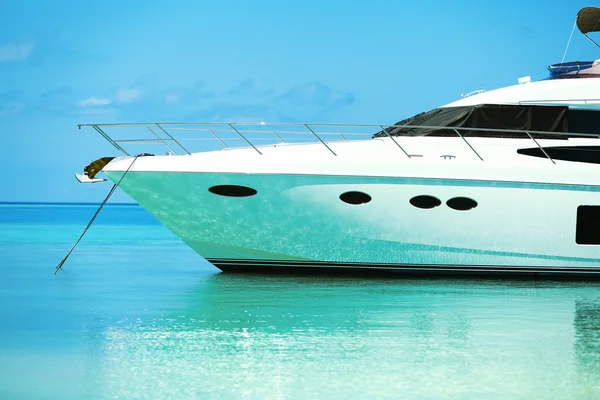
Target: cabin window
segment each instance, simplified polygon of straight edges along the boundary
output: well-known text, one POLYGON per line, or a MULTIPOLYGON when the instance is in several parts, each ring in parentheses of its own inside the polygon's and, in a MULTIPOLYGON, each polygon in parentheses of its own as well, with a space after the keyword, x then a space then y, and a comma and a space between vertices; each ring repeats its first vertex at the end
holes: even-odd
MULTIPOLYGON (((544 147, 544 151, 548 154, 548 156, 554 160, 569 161, 596 164, 600 164, 600 146, 555 146, 551 147, 544 147)), ((547 157, 538 146, 531 148, 518 149, 517 152, 519 154, 536 157, 547 158, 547 157)))
POLYGON ((420 195, 410 199, 410 204, 417 208, 424 209, 432 209, 437 207, 441 205, 441 200, 433 196, 427 195, 420 195))
POLYGON ((350 191, 344 193, 339 196, 340 200, 348 204, 355 205, 360 205, 368 203, 372 200, 371 196, 365 193, 357 191, 350 191))
POLYGON ((208 189, 211 193, 223 196, 230 197, 248 197, 257 194, 257 191, 254 189, 249 187, 236 185, 216 185, 218 186, 213 186, 208 189))
POLYGON ((447 206, 455 210, 461 211, 465 211, 470 210, 475 208, 479 204, 475 200, 465 197, 456 197, 450 199, 446 202, 447 206))
POLYGON ((583 205, 578 207, 577 211, 576 234, 576 243, 582 245, 600 245, 600 206, 583 205))

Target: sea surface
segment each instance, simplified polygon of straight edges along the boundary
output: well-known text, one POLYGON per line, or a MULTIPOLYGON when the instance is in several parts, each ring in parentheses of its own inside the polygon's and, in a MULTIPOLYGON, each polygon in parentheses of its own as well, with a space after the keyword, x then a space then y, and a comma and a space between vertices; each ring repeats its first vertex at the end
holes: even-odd
POLYGON ((354 278, 269 276, 243 276, 222 274, 195 253, 138 206, 108 205, 56 277, 52 273, 97 209, 91 205, 11 205, 0 205, 0 399, 600 399, 600 284, 587 282, 354 278))

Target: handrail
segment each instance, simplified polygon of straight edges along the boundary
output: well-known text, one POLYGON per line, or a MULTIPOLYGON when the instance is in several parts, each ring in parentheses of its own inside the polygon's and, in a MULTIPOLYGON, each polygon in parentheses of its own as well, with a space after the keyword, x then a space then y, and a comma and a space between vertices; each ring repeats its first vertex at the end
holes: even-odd
POLYGON ((373 139, 376 133, 380 139, 389 140, 410 159, 411 155, 400 143, 404 138, 421 136, 417 134, 403 135, 390 134, 390 129, 399 128, 414 130, 440 130, 453 131, 469 148, 479 160, 484 161, 484 159, 474 146, 478 141, 467 140, 463 132, 485 132, 519 134, 533 142, 552 163, 556 163, 534 136, 543 135, 550 138, 573 137, 600 139, 600 135, 591 133, 559 132, 489 128, 457 127, 448 126, 367 124, 276 122, 271 123, 251 121, 246 122, 167 122, 82 124, 78 127, 91 127, 125 156, 131 156, 120 144, 161 144, 167 148, 169 154, 177 154, 172 146, 176 145, 189 155, 191 151, 183 145, 181 141, 209 141, 218 142, 222 149, 230 148, 229 141, 242 141, 260 155, 264 154, 252 141, 277 140, 280 144, 307 143, 302 141, 284 140, 291 135, 298 135, 315 139, 336 157, 337 153, 330 146, 331 142, 347 142, 362 138, 373 139), (118 129, 141 129, 146 132, 150 132, 154 138, 124 138, 113 139, 106 131, 118 129), (175 137, 174 132, 193 132, 197 137, 175 137), (324 139, 332 135, 336 137, 331 140, 324 139))
POLYGON ((168 148, 170 152, 174 153, 175 155, 177 154, 168 144, 168 143, 153 131, 152 128, 148 127, 147 127, 150 132, 162 143, 168 148))
POLYGON ((169 136, 169 138, 175 141, 175 143, 189 155, 192 154, 184 147, 175 139, 167 132, 167 130, 162 127, 159 123, 155 123, 156 126, 168 136, 169 136))
MULTIPOLYGON (((446 130, 453 129, 472 131, 492 132, 505 133, 520 133, 527 134, 526 132, 534 134, 564 136, 579 136, 584 137, 597 138, 599 134, 593 134, 577 132, 560 132, 510 129, 485 128, 420 125, 375 124, 353 124, 331 123, 307 123, 253 122, 244 121, 242 122, 161 122, 157 123, 153 122, 149 122, 100 124, 79 124, 78 128, 85 127, 122 128, 143 128, 147 125, 216 125, 227 126, 231 124, 238 126, 252 125, 269 126, 303 126, 308 125, 312 127, 344 127, 373 128, 380 129, 383 125, 386 129, 393 128, 430 129, 446 130)), ((401 135, 400 137, 410 137, 410 135, 401 135)), ((336 132, 331 132, 330 134, 339 134, 336 132)), ((175 130, 180 128, 169 128, 175 130)), ((287 132, 277 131, 281 133, 287 132)), ((371 135, 378 132, 368 134, 371 135)))
MULTIPOLYGON (((522 100, 517 103, 520 105, 525 105, 530 104, 534 105, 539 104, 553 104, 557 105, 570 103, 573 102, 581 102, 585 105, 600 104, 600 99, 592 99, 586 98, 588 99, 555 99, 533 100, 522 100)), ((572 105, 577 105, 576 103, 572 105)))
POLYGON ((526 132, 528 135, 535 143, 545 156, 554 164, 556 164, 556 163, 545 150, 537 141, 529 132, 526 132))
POLYGON ((380 125, 379 127, 380 127, 387 137, 393 141, 402 151, 408 158, 411 158, 410 153, 409 155, 399 143, 391 136, 389 134, 387 131, 387 129, 380 125))
POLYGON ((244 140, 255 150, 261 155, 263 154, 245 137, 244 136, 239 130, 234 127, 232 123, 228 123, 228 126, 233 130, 244 140))
POLYGON ((110 143, 116 148, 120 151, 126 156, 130 156, 121 146, 114 142, 114 140, 109 136, 101 129, 97 126, 93 126, 94 129, 110 143))
POLYGON ((481 161, 484 161, 482 157, 479 154, 464 137, 465 136, 461 135, 459 131, 455 128, 452 129, 457 133, 457 134, 467 145, 476 155, 481 161))
POLYGON ((208 129, 209 132, 226 148, 228 147, 228 146, 212 129, 208 129))
POLYGON ((338 156, 337 155, 322 139, 310 128, 308 124, 304 124, 304 126, 320 141, 334 156, 338 156))

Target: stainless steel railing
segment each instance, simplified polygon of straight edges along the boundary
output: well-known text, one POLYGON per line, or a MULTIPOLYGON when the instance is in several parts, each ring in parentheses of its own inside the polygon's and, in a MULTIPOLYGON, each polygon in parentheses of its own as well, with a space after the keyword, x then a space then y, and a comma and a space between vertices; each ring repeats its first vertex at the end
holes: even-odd
POLYGON ((412 157, 401 144, 402 135, 398 136, 390 135, 389 130, 396 128, 419 130, 436 130, 453 131, 456 135, 456 139, 462 141, 481 161, 485 160, 467 139, 465 132, 492 132, 502 134, 520 134, 525 138, 532 140, 535 144, 551 162, 556 163, 539 143, 535 136, 575 137, 600 139, 600 135, 584 133, 535 131, 464 127, 367 124, 274 123, 256 122, 152 122, 146 123, 95 124, 80 124, 78 128, 92 128, 125 156, 132 156, 122 145, 139 145, 158 144, 164 146, 170 154, 177 155, 192 154, 188 143, 197 142, 217 144, 216 148, 203 147, 201 151, 225 149, 237 146, 240 142, 245 147, 253 148, 258 154, 264 155, 260 149, 262 145, 271 145, 279 143, 303 143, 311 141, 322 144, 334 156, 338 156, 329 144, 336 141, 349 141, 359 139, 372 139, 374 134, 379 134, 388 139, 407 157, 412 157), (128 137, 134 133, 144 132, 151 137, 128 137), (119 133, 126 132, 125 137, 119 133))

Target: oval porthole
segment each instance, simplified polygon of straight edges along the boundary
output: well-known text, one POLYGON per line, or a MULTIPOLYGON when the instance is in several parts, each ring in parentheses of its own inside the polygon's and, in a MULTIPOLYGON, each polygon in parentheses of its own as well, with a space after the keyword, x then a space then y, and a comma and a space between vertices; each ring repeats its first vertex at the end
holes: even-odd
POLYGON ((446 202, 447 206, 455 210, 461 211, 465 211, 470 210, 475 208, 479 204, 475 200, 465 197, 456 197, 450 199, 446 202))
POLYGON ((419 195, 410 199, 410 204, 417 208, 424 209, 431 209, 437 207, 441 205, 441 200, 435 197, 427 195, 419 195))
POLYGON ((257 194, 257 191, 254 189, 249 187, 236 185, 218 185, 209 188, 208 190, 212 193, 223 196, 232 197, 248 197, 257 194))
POLYGON ((354 205, 358 205, 365 204, 371 201, 371 196, 365 193, 356 191, 350 191, 344 193, 339 196, 340 200, 348 204, 354 205))

